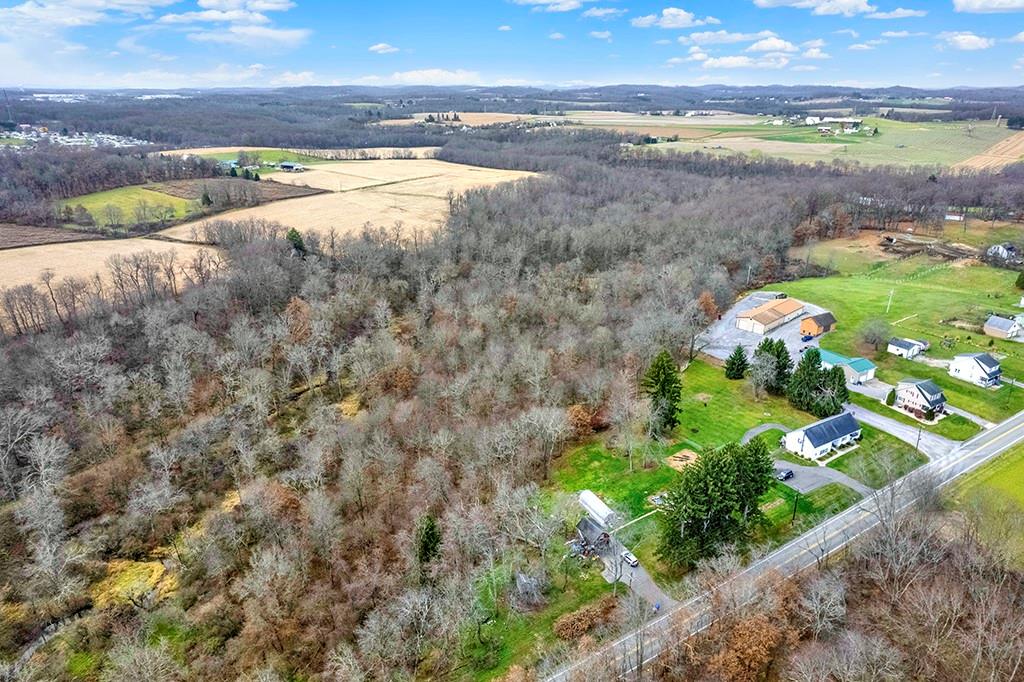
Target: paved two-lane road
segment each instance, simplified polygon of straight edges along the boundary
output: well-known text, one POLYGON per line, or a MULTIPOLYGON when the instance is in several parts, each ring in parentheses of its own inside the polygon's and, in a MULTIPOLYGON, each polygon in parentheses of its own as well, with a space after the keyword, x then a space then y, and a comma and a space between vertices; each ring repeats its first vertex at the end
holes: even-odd
MULTIPOLYGON (((699 632, 710 625, 712 612, 707 603, 709 595, 705 593, 673 607, 641 628, 615 640, 571 664, 561 668, 546 678, 550 682, 573 682, 588 669, 607 666, 624 676, 654 660, 666 647, 678 645, 686 636, 699 632)), ((807 533, 779 548, 769 555, 753 563, 731 580, 755 580, 770 575, 791 576, 816 565, 821 558, 830 556, 876 525, 876 499, 872 497, 829 519, 807 533)), ((942 486, 990 460, 1011 447, 1024 441, 1024 411, 943 454, 938 454, 929 462, 891 486, 879 491, 880 496, 896 495, 899 508, 908 507, 915 501, 919 488, 908 484, 908 479, 928 480, 942 486)))

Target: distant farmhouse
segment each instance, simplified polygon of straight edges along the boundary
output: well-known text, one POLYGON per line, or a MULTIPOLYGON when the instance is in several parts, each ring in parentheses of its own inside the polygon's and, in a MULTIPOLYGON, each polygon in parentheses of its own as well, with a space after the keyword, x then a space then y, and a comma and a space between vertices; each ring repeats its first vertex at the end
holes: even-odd
POLYGON ((930 346, 927 342, 904 338, 895 337, 889 340, 887 347, 887 352, 896 356, 911 359, 918 355, 930 346))
POLYGON ((790 298, 777 298, 740 313, 736 314, 736 328, 763 335, 800 316, 804 311, 804 304, 800 301, 790 298))
POLYGON ((1015 319, 1006 318, 996 315, 991 315, 986 321, 983 326, 983 330, 986 335, 1002 339, 1010 339, 1015 338, 1021 333, 1021 327, 1019 322, 1015 319))
POLYGON ((854 384, 863 384, 875 378, 876 366, 870 361, 862 357, 849 358, 833 352, 822 349, 820 351, 822 369, 829 369, 836 367, 842 367, 848 382, 854 384))
POLYGON ((804 120, 805 125, 810 126, 817 126, 817 131, 824 135, 855 133, 860 130, 863 120, 858 118, 840 117, 829 117, 807 116, 804 120))
POLYGON ((969 382, 982 387, 990 387, 1000 384, 1001 372, 1000 363, 988 353, 957 354, 951 361, 948 372, 950 376, 969 382))
POLYGON ((817 336, 834 330, 836 326, 837 320, 831 312, 826 311, 817 315, 810 316, 801 320, 800 332, 802 336, 817 336))
POLYGON ((861 437, 861 427, 851 414, 845 412, 839 415, 825 419, 805 427, 787 433, 783 441, 785 449, 808 459, 820 459, 835 450, 855 442, 861 437))
POLYGON ((895 388, 896 393, 895 406, 913 414, 919 418, 925 418, 930 411, 935 417, 945 412, 946 400, 944 393, 933 381, 907 378, 900 381, 895 388))

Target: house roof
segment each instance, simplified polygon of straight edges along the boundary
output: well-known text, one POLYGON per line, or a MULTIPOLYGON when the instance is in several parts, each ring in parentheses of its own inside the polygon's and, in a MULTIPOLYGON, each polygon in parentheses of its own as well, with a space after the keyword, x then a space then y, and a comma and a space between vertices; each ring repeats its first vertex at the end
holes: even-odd
POLYGON ((920 346, 918 342, 908 339, 895 337, 889 340, 888 345, 893 346, 908 351, 910 351, 920 346))
POLYGON ((779 319, 802 310, 804 308, 804 304, 798 300, 790 298, 783 298, 769 301, 748 310, 737 313, 737 318, 751 318, 760 323, 765 325, 773 323, 779 319))
POLYGON ((850 368, 859 373, 867 372, 877 367, 870 361, 861 357, 851 359, 847 364, 850 368))
POLYGON ((833 314, 828 311, 806 318, 813 321, 822 327, 828 327, 835 324, 837 321, 833 314))
POLYGON ((875 369, 874 363, 862 357, 852 358, 848 358, 840 354, 821 349, 819 351, 822 362, 834 366, 840 366, 845 365, 859 373, 863 373, 875 369))
POLYGON ((1000 363, 988 353, 972 353, 968 354, 959 354, 956 358, 968 358, 976 361, 986 375, 991 376, 1000 373, 1000 363))
POLYGON ((995 315, 991 315, 984 325, 1004 331, 1009 331, 1015 323, 1014 320, 995 315))
POLYGON ((943 391, 931 380, 925 380, 910 378, 906 378, 899 382, 897 389, 906 387, 915 389, 919 391, 927 404, 931 407, 937 407, 946 402, 943 391))
POLYGON ((845 412, 839 415, 822 420, 809 426, 804 429, 805 436, 815 448, 838 439, 855 433, 862 429, 851 413, 845 412))
POLYGON ((833 366, 846 364, 851 360, 837 353, 823 349, 819 349, 821 360, 822 362, 833 366))

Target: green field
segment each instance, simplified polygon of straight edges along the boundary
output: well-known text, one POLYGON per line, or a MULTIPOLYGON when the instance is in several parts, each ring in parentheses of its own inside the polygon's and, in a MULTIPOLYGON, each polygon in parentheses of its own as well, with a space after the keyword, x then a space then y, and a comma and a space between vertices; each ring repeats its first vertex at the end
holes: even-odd
POLYGON ((830 483, 807 494, 799 494, 793 489, 779 482, 774 482, 771 488, 761 500, 761 506, 768 520, 767 537, 775 542, 784 542, 800 532, 809 525, 822 519, 840 512, 860 500, 861 496, 856 491, 837 483, 830 483), (796 508, 795 522, 793 511, 795 502, 796 508))
POLYGON ((937 358, 949 358, 958 353, 989 351, 1000 357, 1005 375, 1012 378, 1024 377, 1024 344, 985 337, 979 333, 962 330, 942 320, 961 320, 980 325, 990 312, 997 311, 1009 314, 1016 311, 1021 294, 1013 285, 1017 273, 980 265, 956 267, 924 257, 914 257, 899 261, 891 261, 861 274, 811 278, 775 284, 766 287, 824 307, 832 311, 838 319, 837 329, 821 338, 823 348, 851 356, 863 355, 877 362, 879 380, 894 383, 905 377, 931 378, 942 387, 950 403, 992 421, 1001 421, 1024 408, 1024 391, 1007 385, 995 390, 983 389, 949 377, 946 370, 888 355, 882 347, 877 351, 860 343, 859 331, 866 321, 877 318, 892 322, 894 335, 925 339, 933 345, 928 355, 937 358), (951 347, 941 347, 943 336, 951 338, 951 347), (885 312, 891 292, 892 308, 885 312))
POLYGON ((0 137, 0 145, 18 146, 27 144, 28 143, 24 140, 16 138, 0 137))
POLYGON ((915 427, 920 426, 925 430, 950 439, 960 441, 966 440, 980 432, 981 427, 961 415, 949 414, 934 425, 928 425, 914 419, 902 411, 887 406, 883 403, 868 396, 851 392, 850 397, 850 402, 892 419, 915 427))
POLYGON ((872 488, 880 488, 927 462, 927 456, 915 451, 911 446, 868 425, 862 425, 862 438, 859 447, 829 463, 828 466, 844 473, 872 488))
MULTIPOLYGON (((313 156, 282 149, 269 149, 247 153, 258 158, 262 162, 270 162, 276 164, 286 161, 296 162, 306 165, 312 165, 325 162, 324 160, 313 156)), ((238 157, 238 152, 219 152, 201 155, 205 158, 214 159, 218 161, 235 161, 238 157)), ((278 172, 276 168, 266 167, 259 170, 261 176, 278 172)))
POLYGON ((679 151, 710 151, 717 154, 737 154, 742 152, 729 149, 728 137, 755 137, 767 143, 752 153, 788 159, 799 162, 829 161, 833 159, 854 161, 869 165, 893 164, 900 165, 950 165, 980 153, 1013 133, 988 121, 972 122, 970 132, 968 122, 941 122, 909 123, 877 118, 865 118, 862 132, 825 137, 818 134, 815 127, 766 126, 762 125, 707 128, 708 136, 698 139, 658 144, 659 149, 679 151), (822 154, 821 145, 832 147, 831 153, 822 154), (878 133, 870 136, 866 131, 877 127, 878 133), (705 149, 721 145, 726 149, 705 149), (803 150, 798 145, 812 145, 803 150), (779 145, 771 143, 796 143, 779 145))
POLYGON ((61 202, 61 206, 75 207, 81 204, 89 211, 97 225, 105 225, 107 221, 105 212, 108 205, 116 206, 122 211, 124 223, 135 223, 134 210, 143 201, 152 207, 161 206, 169 206, 174 210, 173 218, 180 219, 188 215, 193 202, 156 191, 140 185, 135 185, 74 197, 61 202))
POLYGON ((749 384, 743 380, 734 381, 726 379, 722 369, 700 361, 693 361, 683 373, 683 398, 681 404, 680 425, 674 434, 695 449, 708 446, 719 446, 739 439, 751 428, 762 424, 776 422, 792 429, 813 422, 814 417, 792 407, 784 397, 767 396, 755 401, 749 384))
POLYGON ((1024 445, 1017 445, 984 466, 969 474, 956 485, 949 499, 953 507, 971 506, 992 523, 981 523, 982 537, 988 542, 1004 545, 1012 559, 1018 567, 1024 567, 1024 525, 1020 522, 1024 514, 1024 445))

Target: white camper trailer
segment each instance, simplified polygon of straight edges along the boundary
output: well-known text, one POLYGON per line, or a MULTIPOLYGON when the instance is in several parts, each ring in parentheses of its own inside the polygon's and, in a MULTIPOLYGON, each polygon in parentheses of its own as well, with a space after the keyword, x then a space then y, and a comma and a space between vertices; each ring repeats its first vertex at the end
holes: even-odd
POLYGON ((592 519, 603 528, 609 528, 616 522, 616 515, 596 494, 589 490, 580 491, 579 498, 580 504, 592 519))

